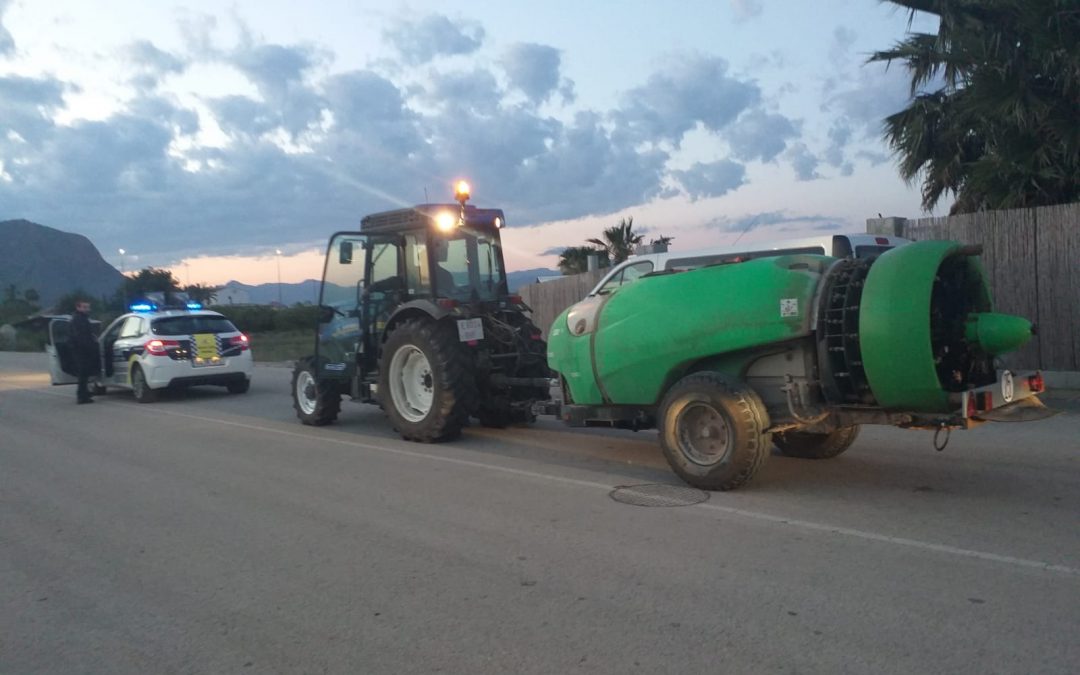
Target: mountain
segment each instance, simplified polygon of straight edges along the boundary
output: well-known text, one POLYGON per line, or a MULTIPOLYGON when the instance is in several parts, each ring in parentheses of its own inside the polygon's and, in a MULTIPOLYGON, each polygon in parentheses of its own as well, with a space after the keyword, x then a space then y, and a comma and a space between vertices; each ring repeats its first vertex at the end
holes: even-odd
POLYGON ((31 288, 39 292, 39 306, 47 308, 64 295, 80 289, 95 297, 112 296, 122 283, 123 277, 119 271, 106 262, 94 245, 83 235, 65 232, 25 220, 0 221, 0 290, 14 285, 19 295, 31 288))
MULTIPOLYGON (((220 305, 237 304, 253 304, 264 305, 279 302, 279 284, 273 282, 256 285, 245 284, 235 281, 230 281, 221 288, 216 295, 215 303, 220 305)), ((284 305, 289 306, 299 303, 316 303, 321 281, 310 279, 297 283, 280 283, 280 302, 284 305)))
MULTIPOLYGON (((217 293, 215 302, 220 305, 237 304, 271 304, 279 301, 279 284, 273 282, 256 285, 243 284, 237 281, 230 281, 217 293)), ((309 279, 298 283, 280 283, 280 302, 288 307, 298 303, 316 303, 320 284, 318 280, 309 279)), ((560 276, 560 271, 543 268, 536 268, 508 273, 507 277, 509 290, 515 293, 521 286, 536 282, 537 277, 560 276)))
POLYGON ((511 293, 515 292, 522 286, 536 282, 538 277, 561 276, 561 272, 557 270, 552 270, 544 268, 534 268, 532 269, 510 272, 507 275, 508 288, 511 293))

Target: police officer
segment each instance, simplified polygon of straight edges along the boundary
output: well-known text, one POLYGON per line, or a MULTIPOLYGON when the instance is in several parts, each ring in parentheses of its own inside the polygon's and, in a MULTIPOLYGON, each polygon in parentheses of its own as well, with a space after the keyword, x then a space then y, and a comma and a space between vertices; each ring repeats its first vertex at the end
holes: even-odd
POLYGON ((71 353, 78 375, 77 404, 93 403, 88 386, 89 377, 98 373, 100 367, 97 340, 93 333, 89 319, 90 303, 84 300, 78 300, 76 304, 76 311, 71 322, 69 338, 69 345, 71 353))

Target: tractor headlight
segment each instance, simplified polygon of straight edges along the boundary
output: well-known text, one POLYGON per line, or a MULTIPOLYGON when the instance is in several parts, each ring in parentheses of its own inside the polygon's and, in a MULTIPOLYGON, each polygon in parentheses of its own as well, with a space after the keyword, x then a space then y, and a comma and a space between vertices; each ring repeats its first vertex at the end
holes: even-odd
POLYGON ((447 211, 444 211, 437 214, 435 218, 436 227, 441 231, 445 233, 451 232, 457 225, 457 217, 453 214, 447 211))

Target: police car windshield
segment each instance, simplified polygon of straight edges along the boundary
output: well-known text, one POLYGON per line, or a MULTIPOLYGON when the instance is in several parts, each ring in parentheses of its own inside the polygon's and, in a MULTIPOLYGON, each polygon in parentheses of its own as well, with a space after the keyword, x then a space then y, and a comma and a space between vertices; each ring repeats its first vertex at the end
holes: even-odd
POLYGON ((152 333, 159 335, 190 335, 200 333, 221 333, 238 332, 234 325, 227 319, 221 316, 197 315, 185 316, 163 317, 152 321, 152 333))

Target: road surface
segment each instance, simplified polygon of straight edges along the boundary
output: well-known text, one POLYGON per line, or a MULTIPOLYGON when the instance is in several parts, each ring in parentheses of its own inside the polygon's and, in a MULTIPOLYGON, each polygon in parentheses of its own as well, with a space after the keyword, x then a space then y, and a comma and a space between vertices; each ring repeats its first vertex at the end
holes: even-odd
POLYGON ((89 406, 76 406, 73 387, 49 387, 42 355, 0 353, 0 673, 1077 673, 1080 669, 1080 415, 1073 410, 1041 423, 992 425, 954 435, 945 453, 934 452, 929 434, 870 427, 840 459, 814 462, 774 456, 748 487, 692 506, 644 507, 617 502, 608 494, 619 485, 680 485, 661 458, 654 433, 566 429, 550 418, 527 430, 468 429, 461 441, 438 446, 398 440, 376 407, 345 403, 340 423, 324 428, 303 427, 294 419, 285 368, 259 367, 250 393, 236 397, 208 387, 141 406, 127 393, 108 394, 89 406))

